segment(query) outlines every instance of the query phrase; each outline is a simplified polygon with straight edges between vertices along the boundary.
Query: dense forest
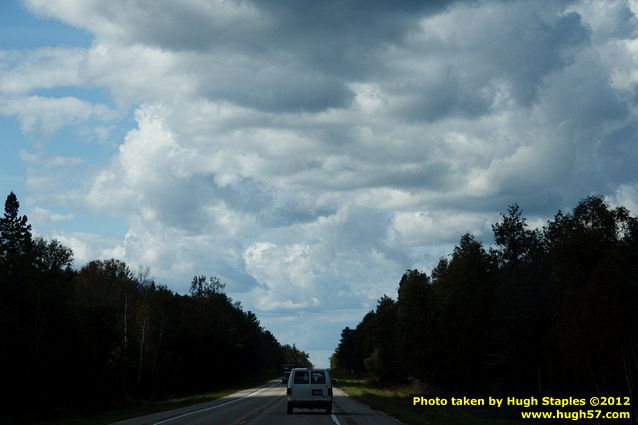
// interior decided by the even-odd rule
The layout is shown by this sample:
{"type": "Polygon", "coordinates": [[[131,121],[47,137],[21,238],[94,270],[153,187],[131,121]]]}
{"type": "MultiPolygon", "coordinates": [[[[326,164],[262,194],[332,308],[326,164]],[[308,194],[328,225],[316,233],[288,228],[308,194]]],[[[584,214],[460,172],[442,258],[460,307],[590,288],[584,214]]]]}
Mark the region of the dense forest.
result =
{"type": "Polygon", "coordinates": [[[494,244],[487,247],[469,234],[464,234],[450,256],[441,259],[429,275],[419,270],[408,270],[399,281],[397,300],[383,296],[374,310],[367,313],[356,327],[343,329],[333,360],[336,365],[353,372],[366,373],[378,381],[417,380],[441,394],[573,395],[581,394],[622,395],[635,397],[638,380],[638,222],[624,207],[610,208],[599,195],[583,199],[570,213],[559,212],[541,229],[530,229],[518,205],[511,205],[499,223],[493,225],[494,244]]]}
{"type": "Polygon", "coordinates": [[[0,404],[0,419],[25,411],[31,414],[66,414],[89,409],[102,408],[137,399],[155,399],[174,394],[184,394],[228,387],[239,379],[251,376],[265,369],[279,369],[283,363],[309,364],[308,354],[288,345],[282,346],[269,331],[262,328],[256,316],[224,294],[224,283],[215,277],[194,276],[188,296],[177,294],[152,280],[146,268],[133,273],[124,262],[112,259],[92,261],[78,270],[72,269],[73,252],[58,242],[33,237],[27,217],[19,214],[19,203],[14,193],[10,193],[6,200],[4,216],[0,220],[0,362],[5,393],[0,404]]]}

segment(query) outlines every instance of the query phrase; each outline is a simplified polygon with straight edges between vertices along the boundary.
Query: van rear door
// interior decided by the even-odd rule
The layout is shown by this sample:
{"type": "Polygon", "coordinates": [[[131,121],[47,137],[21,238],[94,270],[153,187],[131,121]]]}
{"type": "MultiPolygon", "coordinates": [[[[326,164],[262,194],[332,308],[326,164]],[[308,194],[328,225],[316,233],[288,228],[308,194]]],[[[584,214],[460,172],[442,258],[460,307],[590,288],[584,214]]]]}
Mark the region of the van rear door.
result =
{"type": "Polygon", "coordinates": [[[292,396],[295,400],[308,400],[312,399],[309,384],[310,380],[310,374],[308,370],[297,370],[293,371],[293,375],[292,396]]]}
{"type": "Polygon", "coordinates": [[[312,400],[324,400],[329,399],[327,380],[325,371],[313,370],[310,373],[310,394],[312,400]]]}

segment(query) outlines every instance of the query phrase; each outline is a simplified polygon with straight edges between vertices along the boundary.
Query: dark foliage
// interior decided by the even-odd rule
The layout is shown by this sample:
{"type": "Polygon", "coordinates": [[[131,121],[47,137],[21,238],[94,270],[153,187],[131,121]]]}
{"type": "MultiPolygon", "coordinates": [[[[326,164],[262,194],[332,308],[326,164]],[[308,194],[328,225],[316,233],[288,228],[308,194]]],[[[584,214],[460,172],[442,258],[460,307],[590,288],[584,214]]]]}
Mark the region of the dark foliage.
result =
{"type": "Polygon", "coordinates": [[[369,312],[355,329],[345,328],[334,356],[336,365],[357,372],[365,372],[381,380],[397,379],[397,372],[418,379],[448,393],[528,395],[551,394],[619,394],[635,396],[638,382],[638,220],[623,207],[610,208],[599,195],[583,199],[568,215],[560,212],[541,230],[530,230],[518,205],[512,205],[499,223],[493,225],[495,246],[487,250],[469,234],[462,236],[450,259],[442,258],[430,276],[416,270],[408,270],[400,280],[397,303],[385,297],[380,300],[376,310],[369,312]],[[394,355],[388,355],[391,342],[395,343],[394,355]]]}
{"type": "Polygon", "coordinates": [[[296,348],[294,343],[292,347],[286,344],[282,347],[284,359],[283,363],[292,367],[304,367],[309,368],[313,367],[313,366],[309,359],[309,354],[296,348]]]}
{"type": "Polygon", "coordinates": [[[246,311],[223,292],[224,284],[216,277],[194,276],[189,296],[176,294],[149,278],[148,269],[134,274],[126,264],[118,260],[92,261],[77,271],[71,268],[73,252],[54,240],[32,239],[27,217],[18,215],[19,202],[12,192],[6,201],[4,218],[0,219],[0,339],[2,343],[0,354],[1,375],[7,391],[0,404],[0,422],[27,411],[30,417],[64,415],[116,405],[135,399],[149,399],[227,387],[235,381],[265,369],[279,369],[292,355],[300,364],[309,365],[307,354],[289,346],[281,346],[270,332],[262,328],[256,315],[246,311]]]}

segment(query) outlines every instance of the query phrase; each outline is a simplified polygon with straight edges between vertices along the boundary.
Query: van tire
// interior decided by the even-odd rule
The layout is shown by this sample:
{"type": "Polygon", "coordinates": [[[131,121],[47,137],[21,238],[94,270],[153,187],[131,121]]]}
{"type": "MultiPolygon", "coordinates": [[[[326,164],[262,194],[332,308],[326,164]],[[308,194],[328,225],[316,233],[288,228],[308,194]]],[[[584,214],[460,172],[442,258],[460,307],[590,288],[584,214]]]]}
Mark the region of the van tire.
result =
{"type": "Polygon", "coordinates": [[[293,414],[293,409],[291,405],[287,405],[287,414],[293,414]]]}
{"type": "Polygon", "coordinates": [[[328,406],[326,409],[326,413],[328,414],[332,414],[332,405],[328,406]]]}

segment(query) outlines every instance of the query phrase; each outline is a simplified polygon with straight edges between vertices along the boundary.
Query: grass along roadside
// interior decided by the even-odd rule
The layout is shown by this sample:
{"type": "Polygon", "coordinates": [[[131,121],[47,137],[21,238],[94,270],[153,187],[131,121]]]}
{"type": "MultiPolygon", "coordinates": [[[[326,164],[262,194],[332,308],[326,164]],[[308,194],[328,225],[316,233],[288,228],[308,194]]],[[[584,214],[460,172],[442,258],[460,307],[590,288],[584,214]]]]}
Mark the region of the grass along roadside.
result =
{"type": "MultiPolygon", "coordinates": [[[[226,389],[174,398],[153,402],[140,403],[135,405],[101,411],[73,418],[41,421],[36,423],[42,425],[105,425],[130,418],[141,416],[188,406],[221,398],[229,395],[241,390],[247,389],[261,385],[272,379],[279,378],[272,372],[267,374],[263,374],[243,380],[226,389]]],[[[35,422],[29,422],[31,425],[35,422]]]]}
{"type": "Polygon", "coordinates": [[[412,406],[412,396],[418,391],[412,386],[407,385],[385,386],[377,386],[364,379],[337,378],[337,386],[351,397],[378,411],[382,412],[394,418],[407,425],[519,425],[523,422],[511,418],[503,417],[498,417],[499,413],[493,409],[486,408],[456,407],[412,406]]]}

